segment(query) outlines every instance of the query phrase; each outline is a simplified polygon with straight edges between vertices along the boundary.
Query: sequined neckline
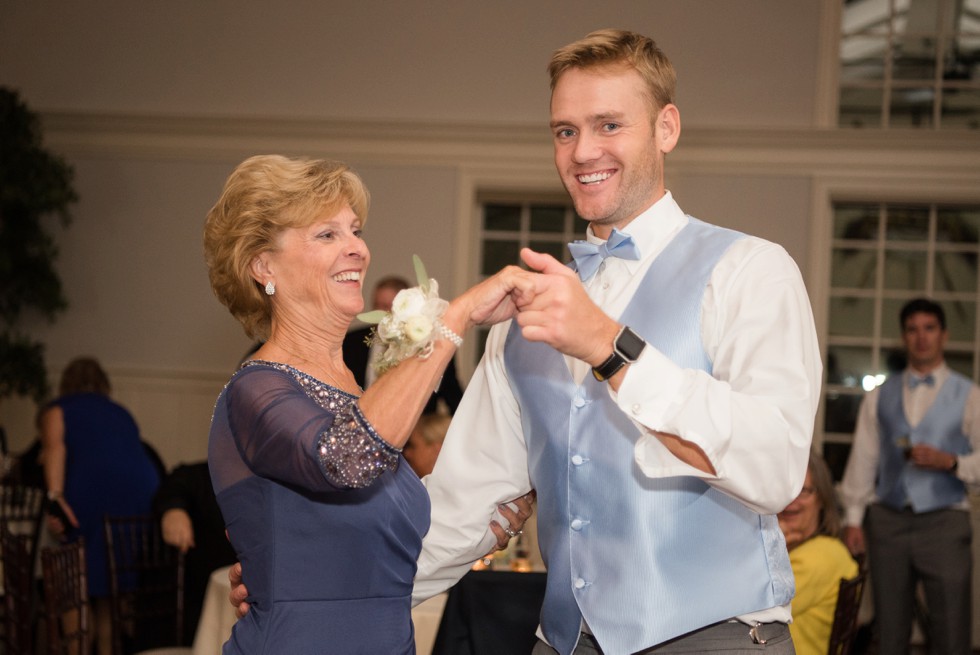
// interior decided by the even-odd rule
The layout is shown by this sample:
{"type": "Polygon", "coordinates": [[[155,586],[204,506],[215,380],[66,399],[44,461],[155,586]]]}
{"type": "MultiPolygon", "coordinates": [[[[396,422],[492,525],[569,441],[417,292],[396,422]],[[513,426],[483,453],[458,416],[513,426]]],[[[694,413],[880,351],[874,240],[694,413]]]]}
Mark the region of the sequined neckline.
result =
{"type": "Polygon", "coordinates": [[[359,396],[350,393],[331,384],[313,376],[290,365],[283,363],[259,359],[253,359],[245,362],[241,365],[240,370],[253,365],[258,365],[270,367],[288,373],[292,375],[301,381],[305,380],[308,383],[327,387],[346,397],[356,400],[359,396]]]}

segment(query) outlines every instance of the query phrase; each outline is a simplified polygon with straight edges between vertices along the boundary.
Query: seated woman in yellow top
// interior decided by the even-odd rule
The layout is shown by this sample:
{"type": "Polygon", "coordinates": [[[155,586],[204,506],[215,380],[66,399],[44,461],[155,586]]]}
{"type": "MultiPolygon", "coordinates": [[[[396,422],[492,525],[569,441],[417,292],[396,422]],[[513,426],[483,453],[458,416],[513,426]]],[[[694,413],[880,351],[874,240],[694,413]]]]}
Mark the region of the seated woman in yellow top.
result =
{"type": "Polygon", "coordinates": [[[778,521],[786,539],[791,565],[796,581],[796,592],[791,605],[793,621],[789,626],[797,655],[823,655],[827,654],[840,580],[856,576],[859,568],[839,538],[840,521],[830,473],[825,463],[819,455],[811,452],[803,488],[797,498],[778,515],[778,521]]]}

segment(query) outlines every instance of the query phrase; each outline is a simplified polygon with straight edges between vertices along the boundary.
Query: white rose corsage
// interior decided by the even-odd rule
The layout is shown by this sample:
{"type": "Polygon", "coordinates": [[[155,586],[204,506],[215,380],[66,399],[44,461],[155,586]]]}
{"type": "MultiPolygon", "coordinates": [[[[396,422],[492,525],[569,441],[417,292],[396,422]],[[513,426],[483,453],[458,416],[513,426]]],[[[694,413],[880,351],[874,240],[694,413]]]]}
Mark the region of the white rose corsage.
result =
{"type": "Polygon", "coordinates": [[[369,344],[378,344],[381,349],[372,364],[378,376],[405,359],[414,356],[424,359],[430,356],[434,348],[434,341],[441,337],[450,340],[457,348],[462,345],[462,338],[441,323],[441,318],[450,304],[438,296],[438,281],[429,278],[422,262],[417,255],[412,255],[418,286],[399,291],[392,302],[392,311],[376,310],[360,314],[357,318],[366,323],[377,324],[368,338],[369,344]]]}

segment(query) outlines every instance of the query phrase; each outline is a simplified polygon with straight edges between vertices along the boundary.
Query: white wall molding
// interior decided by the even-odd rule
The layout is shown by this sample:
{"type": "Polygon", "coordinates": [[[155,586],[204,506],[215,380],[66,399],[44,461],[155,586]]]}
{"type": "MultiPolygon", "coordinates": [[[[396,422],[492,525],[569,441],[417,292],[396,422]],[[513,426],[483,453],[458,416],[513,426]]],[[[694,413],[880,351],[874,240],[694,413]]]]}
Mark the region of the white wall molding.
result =
{"type": "MultiPolygon", "coordinates": [[[[56,150],[75,156],[159,158],[210,161],[242,158],[261,152],[325,156],[368,163],[489,168],[553,173],[551,139],[545,127],[483,123],[443,124],[408,122],[326,121],[298,119],[48,113],[43,115],[46,143],[56,150]]],[[[676,151],[669,155],[669,172],[720,172],[775,175],[834,175],[872,172],[883,177],[980,179],[980,133],[926,130],[750,129],[687,128],[676,151]]]]}

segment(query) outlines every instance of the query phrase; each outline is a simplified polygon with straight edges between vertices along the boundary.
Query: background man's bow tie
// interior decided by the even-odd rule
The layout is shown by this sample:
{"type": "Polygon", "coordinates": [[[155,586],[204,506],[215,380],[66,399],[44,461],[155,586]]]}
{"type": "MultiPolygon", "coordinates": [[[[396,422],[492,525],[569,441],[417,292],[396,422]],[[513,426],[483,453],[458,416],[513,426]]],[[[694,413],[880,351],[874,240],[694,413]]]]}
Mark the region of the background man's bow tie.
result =
{"type": "Polygon", "coordinates": [[[934,386],[935,382],[935,377],[931,374],[923,376],[910,375],[908,382],[910,389],[914,389],[921,384],[925,384],[927,386],[934,386]]]}

